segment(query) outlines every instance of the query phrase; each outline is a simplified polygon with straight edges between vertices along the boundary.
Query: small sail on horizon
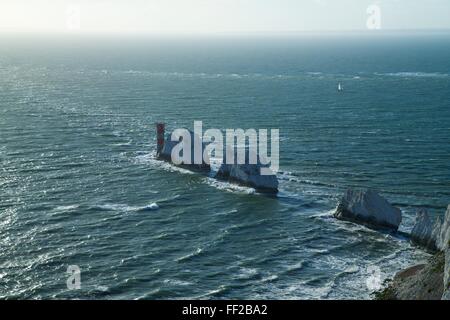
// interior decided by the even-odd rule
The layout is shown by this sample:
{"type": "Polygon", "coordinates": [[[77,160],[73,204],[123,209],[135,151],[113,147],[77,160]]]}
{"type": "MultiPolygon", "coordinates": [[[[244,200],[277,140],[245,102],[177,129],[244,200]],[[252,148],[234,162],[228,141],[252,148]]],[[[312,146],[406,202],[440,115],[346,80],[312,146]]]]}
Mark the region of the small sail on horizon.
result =
{"type": "Polygon", "coordinates": [[[343,85],[342,87],[341,83],[338,83],[338,91],[343,91],[343,85]]]}

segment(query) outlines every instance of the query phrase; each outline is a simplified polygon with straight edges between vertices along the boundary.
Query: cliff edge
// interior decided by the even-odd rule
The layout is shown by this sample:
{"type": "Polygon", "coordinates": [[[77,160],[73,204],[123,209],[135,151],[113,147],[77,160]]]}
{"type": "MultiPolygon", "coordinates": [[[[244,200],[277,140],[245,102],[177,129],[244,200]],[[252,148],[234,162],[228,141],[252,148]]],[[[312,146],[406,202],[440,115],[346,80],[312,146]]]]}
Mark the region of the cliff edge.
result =
{"type": "Polygon", "coordinates": [[[444,293],[444,281],[443,283],[444,274],[445,258],[443,253],[438,253],[430,258],[427,263],[414,266],[398,272],[392,280],[386,283],[387,285],[383,290],[373,293],[375,300],[441,300],[444,293]]]}
{"type": "Polygon", "coordinates": [[[422,209],[417,213],[416,222],[411,234],[411,242],[428,250],[434,252],[434,254],[427,263],[414,266],[398,272],[392,280],[386,283],[386,287],[382,290],[374,293],[375,299],[384,300],[450,300],[450,206],[448,206],[443,222],[438,218],[433,225],[427,211],[422,209]]]}

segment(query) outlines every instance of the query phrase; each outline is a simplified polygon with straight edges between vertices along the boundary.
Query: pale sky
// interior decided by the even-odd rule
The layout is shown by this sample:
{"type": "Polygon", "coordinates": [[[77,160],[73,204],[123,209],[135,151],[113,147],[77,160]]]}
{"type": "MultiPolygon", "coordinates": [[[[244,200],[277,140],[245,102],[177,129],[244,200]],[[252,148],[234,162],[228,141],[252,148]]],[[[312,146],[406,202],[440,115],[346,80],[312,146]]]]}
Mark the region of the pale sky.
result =
{"type": "Polygon", "coordinates": [[[375,25],[383,30],[398,29],[450,29],[450,0],[0,0],[0,32],[44,32],[105,33],[206,33],[272,32],[295,31],[332,31],[367,30],[367,20],[377,18],[375,25]],[[376,5],[374,12],[373,6],[367,11],[371,5],[376,5]]]}

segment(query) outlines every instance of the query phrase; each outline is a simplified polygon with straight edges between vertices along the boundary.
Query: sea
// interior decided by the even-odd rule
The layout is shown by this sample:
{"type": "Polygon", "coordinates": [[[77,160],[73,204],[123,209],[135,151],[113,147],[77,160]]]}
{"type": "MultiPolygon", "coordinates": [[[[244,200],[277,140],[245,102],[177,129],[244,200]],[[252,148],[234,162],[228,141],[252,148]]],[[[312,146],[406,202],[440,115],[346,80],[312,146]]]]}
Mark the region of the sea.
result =
{"type": "Polygon", "coordinates": [[[426,207],[433,219],[443,215],[450,200],[450,36],[449,32],[396,32],[217,35],[0,35],[0,299],[372,299],[371,293],[402,268],[424,261],[429,255],[410,244],[408,237],[417,209],[426,207]],[[273,197],[155,160],[156,142],[155,122],[164,122],[168,132],[181,127],[193,128],[194,121],[203,121],[203,129],[280,129],[280,149],[279,194],[273,197]],[[404,212],[399,234],[379,231],[332,218],[338,201],[348,188],[373,188],[404,212]]]}

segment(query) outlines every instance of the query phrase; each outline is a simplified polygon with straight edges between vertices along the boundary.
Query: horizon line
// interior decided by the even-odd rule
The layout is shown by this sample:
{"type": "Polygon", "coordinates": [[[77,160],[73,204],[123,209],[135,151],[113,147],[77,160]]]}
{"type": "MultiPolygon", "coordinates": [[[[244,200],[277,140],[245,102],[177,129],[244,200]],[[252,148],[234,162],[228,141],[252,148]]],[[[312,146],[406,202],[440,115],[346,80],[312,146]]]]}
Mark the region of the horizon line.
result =
{"type": "Polygon", "coordinates": [[[0,30],[0,35],[7,35],[52,36],[247,36],[256,35],[260,36],[271,35],[293,35],[312,34],[316,35],[339,34],[355,34],[355,33],[367,35],[401,33],[405,34],[422,33],[450,33],[450,28],[442,28],[404,29],[399,28],[389,29],[378,29],[374,30],[362,28],[363,29],[355,29],[333,30],[329,29],[321,30],[291,30],[269,31],[265,30],[257,31],[207,31],[203,32],[199,31],[188,31],[184,32],[176,31],[154,31],[134,30],[112,31],[97,31],[63,30],[59,31],[41,30],[34,31],[26,30],[0,30]]]}

